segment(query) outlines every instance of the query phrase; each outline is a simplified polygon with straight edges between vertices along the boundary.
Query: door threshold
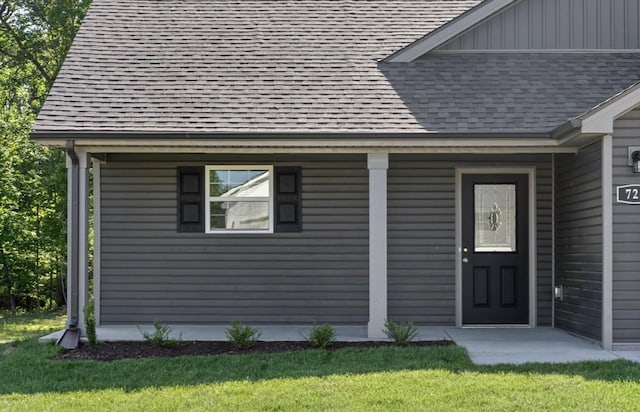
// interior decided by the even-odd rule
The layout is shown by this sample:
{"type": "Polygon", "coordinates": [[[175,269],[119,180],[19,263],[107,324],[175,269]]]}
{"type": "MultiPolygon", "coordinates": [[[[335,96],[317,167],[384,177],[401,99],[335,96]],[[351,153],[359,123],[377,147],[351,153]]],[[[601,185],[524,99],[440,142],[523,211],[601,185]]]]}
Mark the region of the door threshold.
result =
{"type": "Polygon", "coordinates": [[[486,329],[493,328],[491,329],[506,328],[532,328],[532,326],[528,324],[472,324],[468,325],[464,325],[460,327],[462,328],[469,329],[482,329],[482,328],[486,329]]]}

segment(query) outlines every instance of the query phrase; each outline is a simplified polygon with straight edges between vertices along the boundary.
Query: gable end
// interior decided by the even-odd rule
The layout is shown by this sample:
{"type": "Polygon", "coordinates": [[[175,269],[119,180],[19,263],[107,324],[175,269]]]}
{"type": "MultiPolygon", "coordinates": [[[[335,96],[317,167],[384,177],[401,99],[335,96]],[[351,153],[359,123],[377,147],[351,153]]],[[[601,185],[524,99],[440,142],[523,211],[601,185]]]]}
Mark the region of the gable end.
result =
{"type": "Polygon", "coordinates": [[[387,62],[411,62],[450,41],[490,17],[510,6],[518,0],[485,0],[473,8],[425,36],[391,55],[384,60],[387,62]]]}
{"type": "Polygon", "coordinates": [[[516,4],[505,9],[440,47],[437,51],[534,50],[588,51],[609,50],[640,50],[640,0],[519,0],[516,4]]]}

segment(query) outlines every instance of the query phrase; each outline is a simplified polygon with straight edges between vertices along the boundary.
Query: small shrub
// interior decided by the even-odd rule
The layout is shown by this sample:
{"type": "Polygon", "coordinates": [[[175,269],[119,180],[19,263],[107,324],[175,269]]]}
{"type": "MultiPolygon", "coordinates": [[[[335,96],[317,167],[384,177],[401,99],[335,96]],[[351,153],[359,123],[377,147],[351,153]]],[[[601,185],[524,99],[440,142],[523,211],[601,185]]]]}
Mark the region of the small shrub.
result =
{"type": "Polygon", "coordinates": [[[397,323],[389,320],[385,321],[384,329],[382,330],[385,335],[394,341],[397,345],[401,346],[405,346],[411,341],[418,336],[418,330],[411,321],[405,322],[399,322],[397,323]]]}
{"type": "Polygon", "coordinates": [[[313,327],[306,339],[309,344],[314,348],[325,349],[333,343],[336,339],[336,332],[334,328],[330,325],[325,323],[326,324],[317,325],[313,327]]]}
{"type": "Polygon", "coordinates": [[[84,316],[85,329],[89,345],[93,346],[97,344],[96,322],[95,313],[95,304],[93,299],[90,299],[86,304],[83,310],[84,316]]]}
{"type": "Polygon", "coordinates": [[[154,332],[147,332],[141,331],[145,341],[149,342],[155,346],[168,347],[174,347],[179,343],[180,339],[174,339],[170,338],[170,336],[172,329],[166,325],[164,325],[157,321],[153,322],[154,332]]]}
{"type": "Polygon", "coordinates": [[[261,334],[258,330],[250,326],[242,324],[241,322],[233,321],[230,327],[226,329],[225,333],[232,346],[238,349],[248,349],[254,346],[261,334]]]}

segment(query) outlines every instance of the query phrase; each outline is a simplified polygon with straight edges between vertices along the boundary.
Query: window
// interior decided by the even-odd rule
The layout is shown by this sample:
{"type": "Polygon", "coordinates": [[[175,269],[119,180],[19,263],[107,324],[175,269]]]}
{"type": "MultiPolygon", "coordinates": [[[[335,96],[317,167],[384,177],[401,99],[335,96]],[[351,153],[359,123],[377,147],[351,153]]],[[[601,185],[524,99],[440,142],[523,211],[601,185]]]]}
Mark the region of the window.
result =
{"type": "Polygon", "coordinates": [[[279,166],[211,165],[209,166],[179,166],[176,171],[177,179],[177,231],[181,233],[251,233],[302,232],[302,168],[298,166],[279,166]]]}
{"type": "Polygon", "coordinates": [[[205,229],[207,233],[226,232],[273,232],[273,166],[237,166],[205,166],[205,229]]]}

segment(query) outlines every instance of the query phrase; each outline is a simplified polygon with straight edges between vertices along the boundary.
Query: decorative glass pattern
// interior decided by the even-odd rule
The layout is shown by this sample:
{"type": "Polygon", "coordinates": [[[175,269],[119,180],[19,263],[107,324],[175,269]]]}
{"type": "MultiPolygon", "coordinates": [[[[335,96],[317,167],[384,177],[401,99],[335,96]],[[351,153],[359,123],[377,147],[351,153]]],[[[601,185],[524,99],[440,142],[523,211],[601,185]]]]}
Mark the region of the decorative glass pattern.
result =
{"type": "Polygon", "coordinates": [[[475,252],[516,252],[516,188],[514,184],[475,184],[474,189],[474,211],[475,221],[474,228],[475,252]]]}

